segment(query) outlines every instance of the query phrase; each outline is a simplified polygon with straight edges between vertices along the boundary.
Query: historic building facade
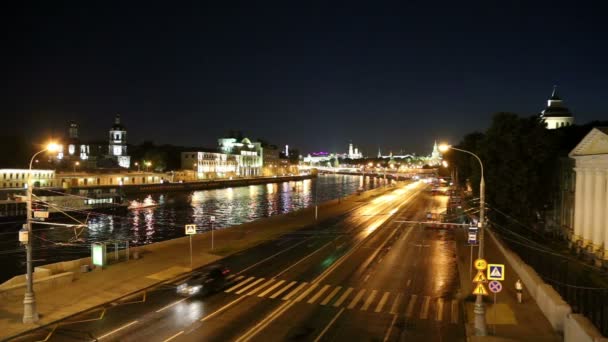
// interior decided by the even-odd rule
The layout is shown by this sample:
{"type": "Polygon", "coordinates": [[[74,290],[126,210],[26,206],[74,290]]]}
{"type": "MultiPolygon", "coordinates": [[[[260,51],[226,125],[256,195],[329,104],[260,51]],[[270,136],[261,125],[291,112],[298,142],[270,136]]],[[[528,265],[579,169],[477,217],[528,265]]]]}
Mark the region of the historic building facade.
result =
{"type": "Polygon", "coordinates": [[[547,102],[547,106],[540,114],[541,119],[546,123],[547,129],[556,129],[558,128],[572,125],[574,122],[574,118],[572,114],[568,108],[564,106],[563,102],[558,95],[557,91],[557,87],[555,85],[551,96],[547,102]]]}
{"type": "Polygon", "coordinates": [[[234,138],[222,138],[218,140],[218,152],[207,151],[181,152],[181,164],[183,170],[193,170],[196,174],[196,179],[206,179],[236,177],[243,177],[262,176],[262,171],[264,158],[262,144],[258,142],[252,143],[247,137],[239,141],[234,138]]]}
{"type": "Polygon", "coordinates": [[[130,156],[127,155],[127,132],[125,127],[121,123],[120,113],[115,115],[114,124],[109,131],[109,135],[108,156],[116,161],[120,167],[126,168],[130,168],[130,156]]]}
{"type": "Polygon", "coordinates": [[[601,259],[608,260],[608,127],[602,128],[593,128],[574,149],[568,155],[575,160],[575,167],[574,220],[574,228],[570,239],[577,245],[601,259]]]}

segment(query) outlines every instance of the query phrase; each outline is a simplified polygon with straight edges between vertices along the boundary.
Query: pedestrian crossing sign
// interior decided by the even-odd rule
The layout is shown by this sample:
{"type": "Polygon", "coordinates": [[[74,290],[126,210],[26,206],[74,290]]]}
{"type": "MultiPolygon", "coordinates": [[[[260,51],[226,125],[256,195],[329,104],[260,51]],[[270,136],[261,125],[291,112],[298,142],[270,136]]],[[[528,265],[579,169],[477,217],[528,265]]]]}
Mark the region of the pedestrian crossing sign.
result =
{"type": "Polygon", "coordinates": [[[189,224],[185,225],[185,234],[188,235],[192,235],[196,234],[196,225],[194,224],[189,224]]]}
{"type": "Polygon", "coordinates": [[[486,289],[483,284],[484,283],[478,283],[474,290],[473,291],[473,295],[481,295],[485,296],[489,294],[488,293],[486,289]]]}
{"type": "Polygon", "coordinates": [[[504,264],[488,264],[487,273],[487,279],[490,280],[501,280],[501,281],[505,279],[505,268],[504,264]]]}
{"type": "Polygon", "coordinates": [[[473,279],[474,284],[475,283],[486,282],[487,280],[487,279],[484,274],[484,272],[480,270],[477,274],[473,279]]]}

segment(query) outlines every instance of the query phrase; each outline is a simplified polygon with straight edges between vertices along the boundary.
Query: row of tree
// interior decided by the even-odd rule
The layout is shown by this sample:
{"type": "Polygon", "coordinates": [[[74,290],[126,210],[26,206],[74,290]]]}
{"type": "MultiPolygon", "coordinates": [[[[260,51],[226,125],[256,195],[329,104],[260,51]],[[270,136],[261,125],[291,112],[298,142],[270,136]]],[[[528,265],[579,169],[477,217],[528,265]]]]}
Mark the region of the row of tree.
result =
{"type": "MultiPolygon", "coordinates": [[[[574,125],[552,130],[547,129],[538,116],[530,117],[522,117],[516,114],[500,112],[494,115],[490,127],[484,132],[473,132],[466,135],[456,147],[473,152],[479,156],[483,163],[486,186],[486,200],[490,208],[495,208],[529,225],[533,225],[543,218],[545,211],[551,209],[552,200],[559,190],[558,174],[560,165],[559,158],[567,158],[568,154],[593,127],[608,126],[608,122],[593,122],[583,125],[574,125]]],[[[450,150],[444,157],[457,169],[461,186],[468,182],[478,197],[481,172],[478,161],[468,154],[450,150]]],[[[505,216],[490,209],[490,219],[501,221],[505,216]]]]}

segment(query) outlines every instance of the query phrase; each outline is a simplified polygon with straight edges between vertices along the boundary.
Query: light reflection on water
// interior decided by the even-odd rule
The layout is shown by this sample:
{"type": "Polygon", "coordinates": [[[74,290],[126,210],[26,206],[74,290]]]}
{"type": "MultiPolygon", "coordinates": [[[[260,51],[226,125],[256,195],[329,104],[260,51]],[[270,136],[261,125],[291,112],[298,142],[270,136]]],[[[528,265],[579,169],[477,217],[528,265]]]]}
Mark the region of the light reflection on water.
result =
{"type": "MultiPolygon", "coordinates": [[[[314,179],[240,187],[186,192],[176,192],[145,194],[127,197],[128,201],[148,202],[153,200],[158,206],[130,210],[124,214],[111,216],[106,215],[92,216],[89,221],[89,228],[85,230],[81,236],[85,242],[72,247],[58,246],[35,240],[38,244],[35,257],[37,264],[44,264],[83,257],[90,255],[90,243],[111,240],[128,240],[131,246],[151,243],[184,236],[184,225],[194,223],[200,232],[210,229],[210,216],[215,216],[214,229],[220,229],[266,217],[290,212],[330,200],[353,193],[359,188],[371,189],[385,184],[385,180],[359,176],[341,175],[324,175],[314,179]]],[[[0,254],[0,264],[3,268],[0,280],[9,278],[13,275],[24,273],[25,265],[21,260],[22,251],[17,253],[0,254]]],[[[51,241],[66,242],[74,235],[68,229],[54,229],[41,232],[37,235],[51,241]]],[[[1,241],[0,250],[14,249],[15,241],[1,241]]]]}

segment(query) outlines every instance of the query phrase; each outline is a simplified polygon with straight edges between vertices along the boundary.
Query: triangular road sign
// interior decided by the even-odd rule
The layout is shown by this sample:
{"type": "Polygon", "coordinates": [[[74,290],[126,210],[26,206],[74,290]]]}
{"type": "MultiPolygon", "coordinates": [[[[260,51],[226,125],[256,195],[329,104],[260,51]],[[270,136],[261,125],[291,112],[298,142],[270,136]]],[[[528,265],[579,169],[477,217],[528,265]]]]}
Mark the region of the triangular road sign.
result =
{"type": "Polygon", "coordinates": [[[501,271],[500,273],[499,268],[494,267],[491,272],[491,276],[494,277],[501,277],[501,271]]]}
{"type": "Polygon", "coordinates": [[[489,294],[488,293],[483,284],[484,283],[478,283],[476,287],[473,291],[473,294],[476,295],[481,295],[485,296],[489,294]]]}
{"type": "Polygon", "coordinates": [[[478,271],[478,272],[474,278],[473,277],[473,282],[475,283],[486,282],[487,280],[487,278],[485,276],[483,271],[478,271]]]}

